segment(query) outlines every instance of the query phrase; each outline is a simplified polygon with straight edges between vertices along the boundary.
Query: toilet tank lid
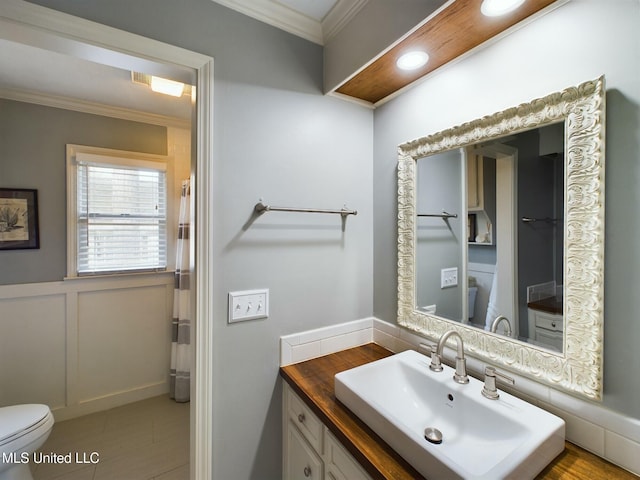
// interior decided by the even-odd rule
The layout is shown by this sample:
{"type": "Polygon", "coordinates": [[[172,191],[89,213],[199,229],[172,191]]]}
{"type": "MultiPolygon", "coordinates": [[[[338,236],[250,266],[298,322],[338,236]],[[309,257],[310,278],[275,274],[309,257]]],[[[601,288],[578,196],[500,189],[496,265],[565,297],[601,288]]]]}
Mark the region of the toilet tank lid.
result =
{"type": "Polygon", "coordinates": [[[0,443],[5,439],[22,431],[30,428],[41,421],[51,412],[47,405],[37,404],[24,404],[4,407],[0,407],[0,443]]]}

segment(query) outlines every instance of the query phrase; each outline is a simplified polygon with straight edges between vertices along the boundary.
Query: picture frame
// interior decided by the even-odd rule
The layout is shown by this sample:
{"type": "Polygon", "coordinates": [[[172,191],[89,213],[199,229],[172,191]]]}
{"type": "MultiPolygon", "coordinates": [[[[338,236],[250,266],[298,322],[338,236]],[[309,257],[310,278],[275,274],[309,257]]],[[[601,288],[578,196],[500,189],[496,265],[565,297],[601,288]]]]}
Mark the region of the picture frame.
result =
{"type": "Polygon", "coordinates": [[[38,209],[37,190],[33,189],[9,188],[0,188],[0,250],[35,249],[40,249],[39,238],[38,209]]]}

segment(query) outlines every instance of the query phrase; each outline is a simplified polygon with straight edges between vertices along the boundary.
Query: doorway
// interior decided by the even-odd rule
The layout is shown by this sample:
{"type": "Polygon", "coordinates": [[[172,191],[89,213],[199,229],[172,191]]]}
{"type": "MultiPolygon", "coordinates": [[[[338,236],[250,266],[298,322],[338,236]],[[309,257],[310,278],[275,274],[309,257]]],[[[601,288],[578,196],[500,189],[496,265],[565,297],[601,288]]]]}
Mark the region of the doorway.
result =
{"type": "Polygon", "coordinates": [[[493,319],[501,315],[506,316],[510,324],[511,336],[517,339],[519,334],[518,321],[517,292],[513,287],[517,282],[517,237],[515,233],[517,205],[514,201],[517,197],[516,193],[517,149],[499,142],[494,142],[489,144],[476,146],[468,152],[469,157],[479,162],[478,179],[482,184],[487,176],[491,188],[482,193],[486,197],[481,208],[474,211],[473,219],[482,214],[484,230],[478,226],[479,238],[474,242],[469,244],[476,248],[491,248],[494,259],[491,265],[486,265],[482,268],[483,263],[473,263],[476,280],[481,283],[481,287],[476,323],[482,328],[489,327],[493,319]],[[492,212],[489,216],[485,211],[485,207],[492,212]]]}
{"type": "Polygon", "coordinates": [[[212,155],[212,113],[213,59],[209,57],[88,21],[31,4],[14,0],[6,0],[0,6],[0,39],[6,40],[73,57],[115,67],[153,72],[164,72],[164,76],[194,76],[197,92],[192,148],[195,153],[192,157],[191,165],[193,216],[192,242],[194,257],[194,270],[193,319],[196,327],[192,336],[193,356],[192,390],[190,412],[191,444],[190,478],[195,479],[211,478],[212,413],[211,386],[212,361],[210,352],[212,308],[208,299],[211,291],[211,274],[209,268],[212,251],[209,217],[204,207],[212,205],[211,159],[212,155]]]}

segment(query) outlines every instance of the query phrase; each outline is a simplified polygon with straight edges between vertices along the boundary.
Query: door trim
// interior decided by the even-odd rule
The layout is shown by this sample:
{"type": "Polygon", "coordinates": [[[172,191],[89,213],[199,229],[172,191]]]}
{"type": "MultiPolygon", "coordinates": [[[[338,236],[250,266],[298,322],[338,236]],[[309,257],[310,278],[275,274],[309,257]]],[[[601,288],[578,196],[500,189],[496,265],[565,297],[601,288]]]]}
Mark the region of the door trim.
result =
{"type": "Polygon", "coordinates": [[[98,54],[102,63],[122,67],[130,62],[142,63],[149,69],[170,69],[186,76],[195,74],[197,82],[196,157],[192,165],[195,211],[194,267],[195,271],[194,364],[191,410],[191,445],[190,478],[198,480],[212,479],[213,415],[213,393],[212,320],[213,310],[211,293],[213,285],[212,269],[213,249],[212,223],[208,214],[213,203],[212,159],[213,151],[213,58],[171,45],[19,0],[3,0],[0,4],[0,37],[41,48],[95,61],[98,54]]]}

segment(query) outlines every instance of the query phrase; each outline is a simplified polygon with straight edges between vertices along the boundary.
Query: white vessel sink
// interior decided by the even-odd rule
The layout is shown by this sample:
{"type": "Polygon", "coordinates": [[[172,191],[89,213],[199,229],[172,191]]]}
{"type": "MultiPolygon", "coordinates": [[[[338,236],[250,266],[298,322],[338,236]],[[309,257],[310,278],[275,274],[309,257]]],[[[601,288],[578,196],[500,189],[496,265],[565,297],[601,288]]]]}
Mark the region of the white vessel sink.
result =
{"type": "Polygon", "coordinates": [[[471,377],[469,384],[457,384],[452,377],[455,370],[443,364],[444,372],[434,372],[429,369],[430,358],[414,351],[406,351],[335,375],[335,393],[337,398],[425,477],[436,479],[532,479],[564,449],[565,425],[563,420],[539,408],[501,391],[499,399],[490,401],[481,394],[483,382],[471,377]],[[425,438],[425,429],[431,427],[441,432],[442,443],[433,443],[425,438]]]}

